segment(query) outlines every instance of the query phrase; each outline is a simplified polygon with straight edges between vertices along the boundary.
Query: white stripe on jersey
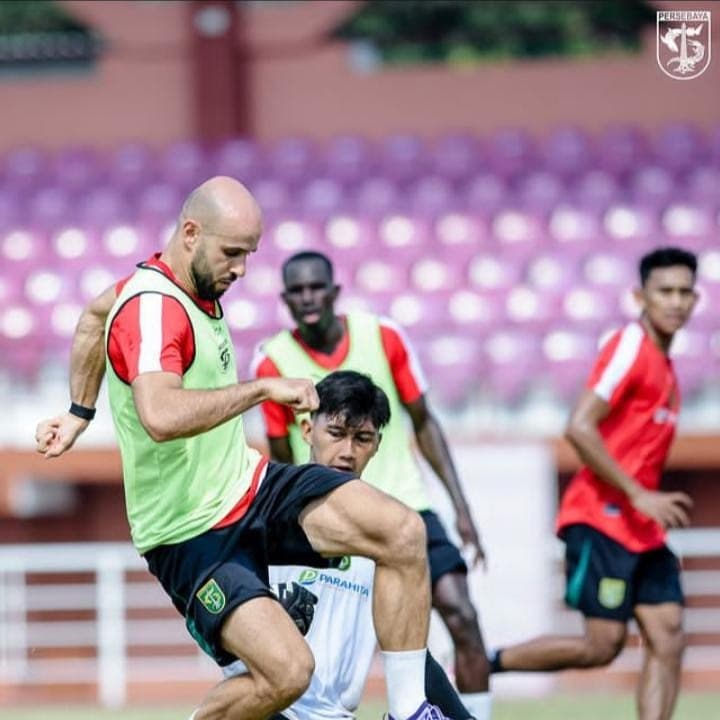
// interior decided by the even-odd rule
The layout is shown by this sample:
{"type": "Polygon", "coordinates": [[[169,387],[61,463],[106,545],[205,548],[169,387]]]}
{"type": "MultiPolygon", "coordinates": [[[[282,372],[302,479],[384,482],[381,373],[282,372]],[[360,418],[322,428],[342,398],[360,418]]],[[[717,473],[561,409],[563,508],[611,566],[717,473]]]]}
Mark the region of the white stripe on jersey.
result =
{"type": "Polygon", "coordinates": [[[633,322],[628,324],[622,331],[620,339],[610,360],[597,383],[593,386],[593,391],[608,403],[615,390],[631,368],[639,352],[644,336],[644,332],[638,323],[633,322]]]}
{"type": "Polygon", "coordinates": [[[385,316],[379,316],[379,321],[380,325],[390,328],[399,335],[407,352],[408,358],[408,363],[412,374],[422,394],[426,394],[428,390],[429,384],[423,370],[418,357],[407,335],[402,327],[393,320],[385,316]]]}
{"type": "Polygon", "coordinates": [[[139,310],[140,344],[138,363],[138,374],[149,372],[162,371],[161,360],[162,334],[163,330],[162,315],[163,294],[147,292],[140,294],[139,310]]]}

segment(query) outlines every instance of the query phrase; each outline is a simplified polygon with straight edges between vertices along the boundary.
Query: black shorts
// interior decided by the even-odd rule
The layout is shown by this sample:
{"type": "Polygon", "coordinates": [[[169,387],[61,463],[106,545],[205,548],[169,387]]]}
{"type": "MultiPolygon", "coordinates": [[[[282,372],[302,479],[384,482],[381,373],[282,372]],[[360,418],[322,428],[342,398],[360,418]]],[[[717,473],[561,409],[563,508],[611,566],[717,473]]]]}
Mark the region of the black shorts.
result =
{"type": "Polygon", "coordinates": [[[237,659],[220,646],[220,630],[226,618],[240,604],[257,597],[274,597],[268,586],[268,566],[299,564],[328,568],[329,562],[314,551],[298,522],[299,515],[307,504],[350,480],[357,479],[355,475],[313,464],[298,466],[270,463],[256,496],[247,512],[238,522],[217,530],[212,529],[181,543],[154,548],[145,555],[150,570],[158,579],[180,613],[185,617],[188,630],[202,648],[223,667],[237,659]]]}
{"type": "Polygon", "coordinates": [[[603,533],[587,525],[578,524],[569,526],[563,530],[562,537],[566,544],[566,573],[567,583],[565,600],[568,605],[581,611],[585,617],[601,618],[625,622],[633,616],[634,607],[640,604],[685,603],[680,581],[680,565],[676,556],[665,546],[645,552],[633,553],[603,533]]]}
{"type": "Polygon", "coordinates": [[[467,573],[468,568],[458,548],[450,541],[440,520],[434,512],[427,510],[419,512],[426,526],[428,558],[432,585],[434,586],[438,579],[451,572],[467,573]]]}

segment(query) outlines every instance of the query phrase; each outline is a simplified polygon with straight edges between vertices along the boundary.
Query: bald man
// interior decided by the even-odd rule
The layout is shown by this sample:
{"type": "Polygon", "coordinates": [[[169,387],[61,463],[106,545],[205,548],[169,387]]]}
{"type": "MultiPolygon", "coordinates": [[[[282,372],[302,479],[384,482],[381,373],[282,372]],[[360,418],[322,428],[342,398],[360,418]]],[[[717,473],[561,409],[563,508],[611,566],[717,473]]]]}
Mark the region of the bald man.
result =
{"type": "Polygon", "coordinates": [[[327,568],[327,558],[349,555],[366,556],[376,563],[372,616],[385,661],[390,717],[416,720],[445,717],[424,698],[424,673],[430,606],[430,590],[423,522],[415,512],[358,479],[356,474],[311,464],[300,467],[271,463],[246,445],[241,413],[269,399],[305,412],[317,408],[318,398],[311,380],[274,378],[238,383],[233,348],[219,300],[235,280],[245,275],[247,258],[257,250],[262,230],[261,212],[248,190],[232,178],[216,177],[194,190],[185,202],[166,250],[139,264],[135,273],[93,302],[81,317],[71,353],[71,407],[68,413],[39,424],[36,436],[39,451],[52,458],[69,448],[94,415],[94,404],[105,368],[114,423],[122,459],[126,505],[133,542],[184,618],[192,636],[222,667],[241,658],[249,672],[218,684],[193,715],[193,720],[238,720],[267,717],[286,708],[305,692],[313,672],[314,659],[299,630],[268,588],[268,565],[308,564],[327,568]]]}

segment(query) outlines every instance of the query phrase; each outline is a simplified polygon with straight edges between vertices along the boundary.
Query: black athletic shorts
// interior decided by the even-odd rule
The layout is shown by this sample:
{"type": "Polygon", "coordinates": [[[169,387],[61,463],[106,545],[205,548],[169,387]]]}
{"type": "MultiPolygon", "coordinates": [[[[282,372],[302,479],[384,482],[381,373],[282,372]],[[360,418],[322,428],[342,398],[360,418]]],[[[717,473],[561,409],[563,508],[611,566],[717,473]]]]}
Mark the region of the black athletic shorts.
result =
{"type": "Polygon", "coordinates": [[[426,526],[428,558],[432,585],[434,586],[438,579],[451,572],[467,573],[468,568],[458,548],[450,541],[440,520],[434,512],[427,510],[419,512],[426,526]]]}
{"type": "Polygon", "coordinates": [[[307,504],[357,476],[312,463],[299,466],[269,463],[266,474],[248,511],[238,522],[217,530],[212,529],[181,543],[154,548],[145,555],[150,570],[158,579],[180,613],[185,617],[188,630],[202,648],[223,667],[237,659],[220,646],[220,629],[231,611],[241,604],[256,597],[274,597],[268,586],[268,565],[302,565],[328,567],[330,562],[314,551],[298,522],[299,515],[307,504]]]}
{"type": "Polygon", "coordinates": [[[567,582],[565,600],[568,605],[581,611],[585,617],[601,618],[625,622],[633,616],[634,607],[640,604],[685,603],[680,581],[680,565],[678,559],[666,546],[640,553],[632,552],[603,533],[587,525],[575,524],[563,529],[562,538],[566,544],[566,572],[567,582]]]}

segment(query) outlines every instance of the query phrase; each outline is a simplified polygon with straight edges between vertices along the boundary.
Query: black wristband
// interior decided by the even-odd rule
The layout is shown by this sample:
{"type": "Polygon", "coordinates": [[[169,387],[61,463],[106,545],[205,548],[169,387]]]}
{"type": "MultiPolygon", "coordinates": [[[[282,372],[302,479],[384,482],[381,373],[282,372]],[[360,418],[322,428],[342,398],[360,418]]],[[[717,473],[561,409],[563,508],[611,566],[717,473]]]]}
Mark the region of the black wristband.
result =
{"type": "Polygon", "coordinates": [[[74,415],[80,418],[85,420],[90,421],[94,418],[96,413],[96,409],[87,407],[71,402],[69,413],[74,415]]]}

